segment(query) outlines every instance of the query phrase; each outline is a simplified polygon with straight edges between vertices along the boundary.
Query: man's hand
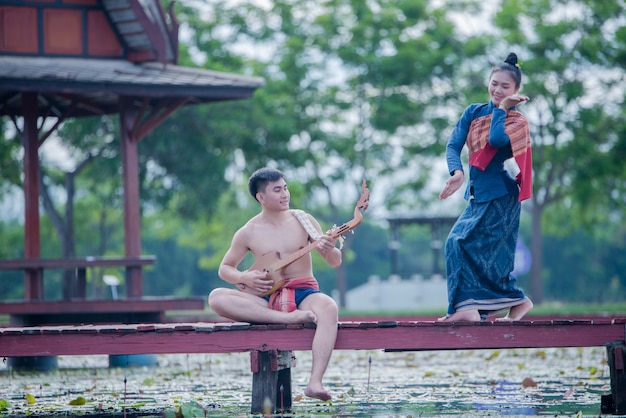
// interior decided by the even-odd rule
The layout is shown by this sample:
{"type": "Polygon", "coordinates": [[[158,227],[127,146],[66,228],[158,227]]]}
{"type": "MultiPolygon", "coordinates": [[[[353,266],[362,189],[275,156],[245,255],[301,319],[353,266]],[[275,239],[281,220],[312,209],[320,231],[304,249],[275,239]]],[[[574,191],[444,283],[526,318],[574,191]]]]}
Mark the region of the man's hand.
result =
{"type": "Polygon", "coordinates": [[[270,291],[275,284],[267,271],[257,270],[249,270],[242,273],[241,278],[241,283],[247,287],[253,289],[259,293],[264,293],[270,291]]]}
{"type": "Polygon", "coordinates": [[[440,199],[443,200],[447,198],[453,194],[463,185],[464,179],[464,173],[460,170],[455,170],[453,176],[449,178],[439,196],[440,199]]]}
{"type": "Polygon", "coordinates": [[[317,250],[320,255],[324,258],[329,265],[333,267],[337,267],[341,264],[342,260],[342,256],[341,249],[336,247],[336,241],[338,240],[331,237],[331,231],[328,231],[326,235],[324,235],[318,240],[317,245],[317,250]]]}
{"type": "Polygon", "coordinates": [[[325,235],[321,236],[319,240],[318,239],[317,248],[319,253],[323,256],[324,256],[335,248],[335,240],[329,235],[330,231],[325,235]]]}

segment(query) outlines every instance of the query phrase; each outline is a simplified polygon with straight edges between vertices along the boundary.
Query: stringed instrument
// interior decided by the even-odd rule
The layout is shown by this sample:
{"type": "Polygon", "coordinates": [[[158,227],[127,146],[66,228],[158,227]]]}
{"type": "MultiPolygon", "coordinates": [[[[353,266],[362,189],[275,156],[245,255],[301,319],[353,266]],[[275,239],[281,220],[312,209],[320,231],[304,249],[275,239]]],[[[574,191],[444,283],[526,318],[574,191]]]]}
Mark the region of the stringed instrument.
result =
{"type": "MultiPolygon", "coordinates": [[[[306,246],[284,258],[279,258],[280,254],[271,253],[255,261],[254,264],[247,270],[260,270],[268,273],[268,277],[272,279],[274,284],[271,290],[263,293],[259,293],[242,283],[236,284],[239,290],[262,297],[267,296],[275,292],[284,284],[285,280],[283,272],[286,267],[297,260],[306,255],[316,248],[319,240],[315,240],[306,246]],[[271,261],[268,266],[268,259],[271,261]]],[[[338,227],[333,228],[328,234],[332,239],[338,239],[346,233],[352,231],[362,223],[363,217],[361,212],[367,209],[369,201],[370,193],[366,185],[366,181],[363,179],[361,187],[362,193],[355,207],[353,219],[345,223],[338,227]]]]}

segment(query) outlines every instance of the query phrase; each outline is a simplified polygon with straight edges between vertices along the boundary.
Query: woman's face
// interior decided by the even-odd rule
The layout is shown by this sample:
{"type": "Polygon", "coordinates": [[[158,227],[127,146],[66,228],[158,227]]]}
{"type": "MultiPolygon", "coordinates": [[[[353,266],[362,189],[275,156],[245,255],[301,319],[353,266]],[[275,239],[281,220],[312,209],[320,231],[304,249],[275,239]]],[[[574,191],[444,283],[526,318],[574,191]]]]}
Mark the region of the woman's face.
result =
{"type": "Polygon", "coordinates": [[[490,98],[497,107],[503,99],[507,97],[516,94],[520,88],[515,86],[515,81],[508,71],[499,70],[501,71],[493,72],[490,78],[488,88],[490,98]]]}

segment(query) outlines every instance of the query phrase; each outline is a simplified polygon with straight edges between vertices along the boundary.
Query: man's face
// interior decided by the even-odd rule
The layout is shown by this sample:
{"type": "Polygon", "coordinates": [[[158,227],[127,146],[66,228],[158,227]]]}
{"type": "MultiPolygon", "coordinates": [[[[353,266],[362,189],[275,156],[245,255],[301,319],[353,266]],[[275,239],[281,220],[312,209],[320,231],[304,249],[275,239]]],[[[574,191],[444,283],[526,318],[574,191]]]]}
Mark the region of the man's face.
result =
{"type": "Polygon", "coordinates": [[[260,192],[257,194],[257,198],[264,208],[278,210],[289,210],[290,194],[285,180],[282,178],[276,181],[268,183],[264,192],[260,192]]]}

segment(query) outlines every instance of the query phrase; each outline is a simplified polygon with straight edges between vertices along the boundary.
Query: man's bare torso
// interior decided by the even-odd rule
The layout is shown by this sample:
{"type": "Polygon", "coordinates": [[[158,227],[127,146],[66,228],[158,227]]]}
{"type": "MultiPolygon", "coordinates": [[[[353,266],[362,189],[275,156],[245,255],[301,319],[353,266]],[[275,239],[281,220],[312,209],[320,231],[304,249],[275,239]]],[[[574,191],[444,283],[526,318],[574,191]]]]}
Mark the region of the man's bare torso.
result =
{"type": "MultiPolygon", "coordinates": [[[[260,215],[251,219],[244,227],[246,231],[246,239],[248,246],[256,261],[261,261],[262,265],[266,266],[278,259],[282,259],[294,253],[309,244],[308,235],[299,222],[291,213],[285,212],[284,220],[279,223],[266,222],[260,215]]],[[[306,277],[313,277],[311,255],[307,254],[285,267],[283,274],[284,278],[292,279],[306,277]]]]}

